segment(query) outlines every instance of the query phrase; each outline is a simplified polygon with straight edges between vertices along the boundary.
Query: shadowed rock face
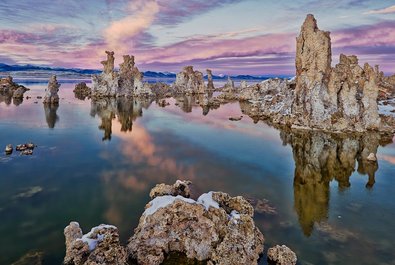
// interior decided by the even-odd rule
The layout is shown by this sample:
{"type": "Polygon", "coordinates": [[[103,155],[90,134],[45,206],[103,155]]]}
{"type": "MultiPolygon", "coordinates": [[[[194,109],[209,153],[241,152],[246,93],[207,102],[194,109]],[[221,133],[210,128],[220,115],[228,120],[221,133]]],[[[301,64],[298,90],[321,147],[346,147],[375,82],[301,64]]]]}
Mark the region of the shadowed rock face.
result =
{"type": "Polygon", "coordinates": [[[391,137],[383,137],[376,133],[366,133],[362,135],[356,135],[350,136],[326,134],[314,131],[305,131],[301,132],[297,131],[282,131],[281,136],[284,142],[292,146],[295,164],[294,187],[294,206],[299,218],[300,224],[305,235],[310,236],[316,223],[324,221],[328,218],[328,214],[330,195],[330,182],[334,180],[338,182],[338,186],[340,190],[347,189],[350,185],[350,177],[355,170],[364,175],[368,175],[366,188],[373,188],[375,181],[375,173],[378,169],[378,162],[367,160],[370,153],[376,154],[379,146],[388,144],[392,142],[391,137]]]}
{"type": "Polygon", "coordinates": [[[215,89],[213,81],[212,71],[209,69],[206,70],[207,74],[207,78],[208,80],[207,89],[209,90],[213,90],[215,89]]]}

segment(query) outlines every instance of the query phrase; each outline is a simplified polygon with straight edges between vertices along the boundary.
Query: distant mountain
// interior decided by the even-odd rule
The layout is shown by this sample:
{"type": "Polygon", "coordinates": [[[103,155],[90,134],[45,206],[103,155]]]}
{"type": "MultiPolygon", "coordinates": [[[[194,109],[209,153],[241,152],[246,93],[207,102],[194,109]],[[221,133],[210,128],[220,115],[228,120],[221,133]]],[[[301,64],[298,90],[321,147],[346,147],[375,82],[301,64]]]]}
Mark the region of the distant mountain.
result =
{"type": "MultiPolygon", "coordinates": [[[[99,74],[103,71],[100,70],[90,69],[68,68],[56,67],[40,66],[27,64],[25,65],[8,65],[0,62],[0,72],[17,72],[21,74],[29,74],[37,72],[58,72],[64,74],[66,73],[71,74],[84,75],[89,76],[95,74],[99,74]]],[[[167,78],[172,79],[176,78],[176,74],[169,72],[162,72],[146,71],[144,73],[144,77],[151,78],[167,78]]],[[[237,80],[263,80],[273,77],[271,76],[264,76],[242,75],[232,75],[230,79],[237,80]]],[[[227,80],[228,76],[221,74],[219,75],[213,75],[213,80],[227,80]]],[[[207,76],[204,77],[207,79],[207,76]]]]}

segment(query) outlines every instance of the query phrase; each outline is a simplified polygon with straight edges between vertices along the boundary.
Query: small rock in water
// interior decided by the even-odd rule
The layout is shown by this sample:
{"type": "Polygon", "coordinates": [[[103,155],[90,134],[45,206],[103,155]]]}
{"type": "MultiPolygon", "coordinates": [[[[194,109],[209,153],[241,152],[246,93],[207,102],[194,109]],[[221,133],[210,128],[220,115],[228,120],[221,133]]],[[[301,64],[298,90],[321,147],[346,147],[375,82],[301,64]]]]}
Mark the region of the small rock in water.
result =
{"type": "Polygon", "coordinates": [[[6,156],[7,155],[8,155],[12,154],[13,150],[13,146],[10,144],[8,144],[5,149],[6,156]]]}
{"type": "Polygon", "coordinates": [[[26,149],[22,151],[21,151],[20,155],[32,155],[33,153],[34,152],[30,149],[26,149]]]}
{"type": "Polygon", "coordinates": [[[370,153],[366,159],[369,161],[375,162],[376,161],[377,161],[376,155],[374,153],[370,153]]]}
{"type": "Polygon", "coordinates": [[[37,99],[42,99],[42,96],[37,96],[37,99]]]}
{"type": "Polygon", "coordinates": [[[240,116],[238,117],[230,117],[229,120],[232,121],[240,121],[243,117],[244,116],[240,116]]]}
{"type": "Polygon", "coordinates": [[[268,259],[269,264],[282,265],[295,265],[297,261],[297,257],[296,255],[291,249],[284,245],[280,246],[281,245],[277,245],[273,247],[268,249],[267,257],[268,259]]]}

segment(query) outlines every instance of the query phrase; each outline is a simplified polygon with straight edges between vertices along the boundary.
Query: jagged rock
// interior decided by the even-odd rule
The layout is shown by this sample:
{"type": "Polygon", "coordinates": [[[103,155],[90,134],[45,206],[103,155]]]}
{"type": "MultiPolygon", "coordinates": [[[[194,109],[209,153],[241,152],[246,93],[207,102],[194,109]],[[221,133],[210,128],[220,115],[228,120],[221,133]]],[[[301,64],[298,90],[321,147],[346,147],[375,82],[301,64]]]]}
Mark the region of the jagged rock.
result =
{"type": "Polygon", "coordinates": [[[208,82],[207,87],[208,90],[213,90],[215,89],[213,81],[212,71],[210,69],[206,69],[207,74],[207,78],[208,82]]]}
{"type": "Polygon", "coordinates": [[[176,92],[179,93],[193,94],[206,93],[206,89],[207,89],[204,83],[204,80],[203,75],[201,72],[193,70],[193,66],[185,66],[182,71],[176,75],[176,80],[173,86],[176,92]]]}
{"type": "Polygon", "coordinates": [[[87,86],[88,85],[84,82],[83,82],[76,84],[74,89],[73,91],[76,95],[78,98],[83,99],[86,97],[89,97],[91,94],[91,88],[87,86]]]}
{"type": "Polygon", "coordinates": [[[182,197],[189,198],[190,196],[190,190],[189,185],[192,183],[189,181],[185,181],[177,180],[175,184],[171,185],[162,184],[158,184],[152,189],[151,190],[149,195],[151,199],[153,199],[159,196],[169,195],[174,196],[181,195],[182,197]]]}
{"type": "Polygon", "coordinates": [[[114,56],[114,52],[112,51],[105,51],[105,52],[107,55],[107,59],[106,61],[102,61],[101,64],[102,64],[104,68],[103,72],[106,74],[110,74],[113,73],[114,67],[114,63],[115,59],[114,56]]]}
{"type": "Polygon", "coordinates": [[[120,265],[127,264],[128,256],[125,248],[120,245],[118,230],[115,226],[107,225],[102,225],[92,228],[90,232],[85,235],[82,234],[82,230],[77,222],[71,222],[64,230],[66,245],[66,255],[64,259],[64,264],[68,265],[99,264],[105,265],[106,264],[115,264],[120,265]]]}
{"type": "Polygon", "coordinates": [[[296,255],[291,249],[284,245],[280,246],[281,245],[277,245],[273,247],[268,249],[268,251],[267,255],[269,264],[278,265],[295,265],[297,262],[297,257],[296,255]]]}
{"type": "Polygon", "coordinates": [[[114,52],[106,51],[107,56],[107,60],[101,62],[104,68],[102,73],[99,75],[92,75],[92,96],[97,97],[115,96],[119,88],[119,78],[118,74],[114,70],[114,52]]]}
{"type": "Polygon", "coordinates": [[[223,92],[233,93],[237,92],[235,87],[234,82],[230,77],[229,75],[227,81],[227,82],[223,88],[222,89],[223,92]]]}
{"type": "Polygon", "coordinates": [[[150,89],[156,99],[159,99],[167,97],[171,97],[173,92],[170,86],[167,84],[160,82],[156,82],[158,83],[150,84],[150,89]]]}
{"type": "MultiPolygon", "coordinates": [[[[10,76],[3,78],[0,79],[0,96],[8,97],[10,101],[11,97],[14,99],[14,104],[15,103],[19,103],[15,101],[16,100],[22,100],[25,92],[29,90],[29,89],[21,85],[16,84],[18,83],[13,82],[13,78],[10,76]]],[[[20,104],[16,104],[14,105],[18,105],[20,104]]],[[[21,103],[21,102],[22,101],[18,102],[21,103]]]]}
{"type": "Polygon", "coordinates": [[[8,144],[5,148],[5,154],[8,155],[12,154],[13,150],[13,146],[10,144],[8,144]]]}
{"type": "Polygon", "coordinates": [[[58,94],[59,88],[61,85],[57,82],[56,75],[52,75],[48,83],[48,87],[46,91],[46,94],[43,101],[44,104],[58,104],[59,102],[59,98],[58,94]]]}
{"type": "Polygon", "coordinates": [[[156,197],[147,205],[133,236],[129,241],[128,248],[131,258],[136,259],[139,264],[148,264],[153,265],[163,263],[166,253],[175,252],[184,252],[189,259],[205,260],[212,264],[256,264],[259,257],[263,250],[263,236],[253,222],[253,207],[241,197],[232,197],[225,193],[217,192],[210,192],[200,196],[197,201],[180,196],[171,196],[167,195],[156,197]]]}
{"type": "Polygon", "coordinates": [[[243,80],[240,82],[240,89],[243,90],[247,88],[248,86],[248,85],[247,81],[243,80]]]}

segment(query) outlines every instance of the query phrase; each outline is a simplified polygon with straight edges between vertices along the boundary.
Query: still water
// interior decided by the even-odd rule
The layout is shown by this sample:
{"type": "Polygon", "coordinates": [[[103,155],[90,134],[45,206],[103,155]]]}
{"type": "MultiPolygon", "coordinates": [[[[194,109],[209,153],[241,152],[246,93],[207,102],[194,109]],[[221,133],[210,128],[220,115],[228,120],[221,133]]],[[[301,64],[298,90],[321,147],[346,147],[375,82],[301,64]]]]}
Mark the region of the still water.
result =
{"type": "MultiPolygon", "coordinates": [[[[275,244],[286,244],[297,253],[300,264],[395,264],[394,240],[395,224],[395,146],[392,139],[373,134],[358,136],[337,136],[318,133],[292,133],[275,129],[262,122],[254,123],[247,115],[239,122],[229,121],[228,117],[242,115],[241,106],[237,101],[212,110],[203,109],[189,97],[166,100],[171,104],[162,109],[156,102],[120,99],[92,101],[76,99],[72,91],[75,83],[67,82],[60,87],[60,105],[56,107],[45,107],[37,96],[44,96],[45,83],[25,83],[31,90],[24,95],[32,97],[16,104],[0,95],[0,148],[31,141],[38,145],[32,156],[20,156],[16,151],[10,156],[0,153],[0,264],[10,264],[29,254],[43,257],[43,264],[61,264],[65,251],[63,229],[72,220],[78,221],[85,232],[102,222],[118,226],[124,244],[132,234],[147,201],[149,190],[157,183],[172,183],[177,179],[193,180],[194,197],[211,190],[220,190],[235,196],[242,195],[251,200],[256,209],[254,219],[265,237],[265,249],[275,244]],[[371,152],[377,152],[378,162],[372,163],[363,158],[371,152]]],[[[267,264],[264,257],[259,264],[267,264]]]]}

